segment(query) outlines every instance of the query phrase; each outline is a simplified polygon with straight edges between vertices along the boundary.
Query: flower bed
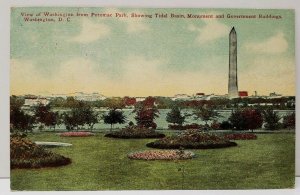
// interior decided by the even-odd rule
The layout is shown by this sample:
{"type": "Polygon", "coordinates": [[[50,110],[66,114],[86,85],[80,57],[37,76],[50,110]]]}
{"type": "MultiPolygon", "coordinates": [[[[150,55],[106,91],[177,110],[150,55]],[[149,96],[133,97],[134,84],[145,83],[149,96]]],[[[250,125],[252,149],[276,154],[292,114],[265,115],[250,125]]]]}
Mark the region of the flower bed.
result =
{"type": "Polygon", "coordinates": [[[64,132],[66,133],[61,133],[60,136],[65,137],[85,137],[92,136],[96,135],[94,133],[86,132],[64,132]]]}
{"type": "Polygon", "coordinates": [[[71,163],[71,159],[47,150],[40,146],[39,146],[28,139],[24,137],[17,135],[12,135],[10,139],[10,153],[11,165],[11,169],[20,168],[31,168],[54,167],[66,165],[67,165],[71,163]]]}
{"type": "Polygon", "coordinates": [[[195,149],[205,149],[222,148],[226,147],[237,146],[236,142],[231,142],[223,136],[219,136],[214,134],[202,132],[197,130],[187,130],[180,134],[175,136],[166,137],[147,144],[145,145],[152,148],[169,149],[176,149],[183,148],[188,149],[186,148],[195,149]]]}
{"type": "Polygon", "coordinates": [[[257,136],[255,134],[245,133],[237,133],[233,134],[228,134],[224,136],[226,138],[230,140],[250,140],[257,139],[257,136]]]}
{"type": "Polygon", "coordinates": [[[130,127],[124,128],[119,131],[112,132],[105,135],[105,137],[118,138],[128,139],[135,138],[161,138],[165,137],[165,135],[157,132],[153,129],[151,129],[143,127],[133,126],[135,127],[130,127]]]}
{"type": "Polygon", "coordinates": [[[194,155],[195,154],[189,151],[175,150],[146,150],[148,151],[144,151],[136,152],[128,154],[128,158],[132,159],[149,160],[180,160],[189,159],[193,158],[194,155]]]}

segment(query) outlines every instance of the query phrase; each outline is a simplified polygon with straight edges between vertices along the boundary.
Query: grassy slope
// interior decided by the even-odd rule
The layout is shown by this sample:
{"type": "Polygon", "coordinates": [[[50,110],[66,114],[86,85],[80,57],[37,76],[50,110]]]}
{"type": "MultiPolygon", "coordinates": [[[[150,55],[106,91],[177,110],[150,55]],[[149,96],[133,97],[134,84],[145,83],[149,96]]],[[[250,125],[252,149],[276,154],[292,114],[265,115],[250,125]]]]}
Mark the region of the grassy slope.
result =
{"type": "Polygon", "coordinates": [[[241,141],[237,141],[238,146],[224,149],[193,150],[197,155],[195,159],[183,161],[149,161],[131,160],[127,158],[126,154],[132,151],[147,149],[144,145],[154,139],[132,140],[127,140],[108,138],[103,137],[103,134],[97,134],[97,136],[81,138],[63,138],[51,133],[42,133],[29,136],[32,140],[39,141],[54,141],[72,143],[74,146],[51,149],[57,152],[71,158],[73,162],[72,164],[64,167],[24,170],[13,170],[11,173],[11,188],[14,190],[105,190],[140,189],[211,189],[264,188],[289,188],[294,186],[294,171],[295,153],[294,134],[274,134],[258,135],[258,140],[241,141]],[[182,172],[177,169],[184,166],[185,173],[183,179],[182,172]]]}

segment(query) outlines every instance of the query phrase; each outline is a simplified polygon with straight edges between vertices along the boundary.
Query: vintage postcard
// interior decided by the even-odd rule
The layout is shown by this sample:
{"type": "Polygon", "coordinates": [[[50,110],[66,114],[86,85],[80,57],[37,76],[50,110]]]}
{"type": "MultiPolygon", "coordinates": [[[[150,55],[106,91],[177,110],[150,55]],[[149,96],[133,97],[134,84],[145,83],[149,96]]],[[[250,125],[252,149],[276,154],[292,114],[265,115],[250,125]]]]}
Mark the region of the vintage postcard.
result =
{"type": "Polygon", "coordinates": [[[11,190],[72,190],[194,190],[217,189],[268,189],[293,188],[295,177],[295,17],[294,10],[248,9],[150,8],[53,7],[12,7],[11,12],[10,113],[10,133],[11,190]]]}

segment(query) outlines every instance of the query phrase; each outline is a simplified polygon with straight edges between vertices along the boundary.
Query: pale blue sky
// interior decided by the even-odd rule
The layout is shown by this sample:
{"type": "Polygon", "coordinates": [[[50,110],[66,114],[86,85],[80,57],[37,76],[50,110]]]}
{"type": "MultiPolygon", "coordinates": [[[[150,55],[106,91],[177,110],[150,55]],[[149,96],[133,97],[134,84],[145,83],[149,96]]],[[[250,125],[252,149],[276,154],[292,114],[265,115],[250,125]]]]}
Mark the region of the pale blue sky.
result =
{"type": "Polygon", "coordinates": [[[31,93],[36,94],[67,93],[77,91],[98,92],[108,96],[139,96],[158,95],[171,96],[178,93],[193,94],[199,92],[222,94],[227,93],[228,71],[228,35],[230,30],[234,25],[238,36],[238,68],[239,90],[247,90],[251,95],[255,89],[261,94],[267,94],[274,91],[286,95],[295,95],[294,26],[294,12],[290,10],[240,10],[218,9],[132,9],[96,8],[13,8],[11,22],[11,94],[18,94],[31,93]],[[116,18],[72,17],[70,22],[43,23],[31,22],[25,22],[21,16],[22,12],[37,14],[45,11],[67,13],[125,13],[152,14],[154,18],[155,13],[180,14],[225,14],[225,19],[182,19],[166,18],[160,19],[152,18],[138,19],[129,17],[120,19],[116,18]],[[245,15],[264,14],[280,15],[283,19],[226,19],[227,14],[241,14],[245,15]]]}

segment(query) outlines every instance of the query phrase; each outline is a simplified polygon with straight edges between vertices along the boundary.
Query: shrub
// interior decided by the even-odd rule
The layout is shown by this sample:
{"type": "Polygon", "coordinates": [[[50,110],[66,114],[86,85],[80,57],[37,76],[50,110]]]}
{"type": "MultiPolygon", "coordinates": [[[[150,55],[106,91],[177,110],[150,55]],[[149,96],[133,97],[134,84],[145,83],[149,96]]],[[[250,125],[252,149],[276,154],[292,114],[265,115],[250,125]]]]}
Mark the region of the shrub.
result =
{"type": "Polygon", "coordinates": [[[230,140],[248,140],[257,139],[257,136],[255,134],[245,133],[236,133],[234,134],[229,134],[225,135],[225,139],[226,138],[230,140]]]}
{"type": "Polygon", "coordinates": [[[146,146],[154,148],[167,149],[176,149],[183,148],[200,149],[221,148],[225,147],[236,146],[237,144],[233,142],[231,142],[227,139],[225,137],[219,136],[215,134],[202,132],[203,131],[193,130],[187,130],[182,133],[177,135],[163,138],[147,144],[146,146]]]}
{"type": "Polygon", "coordinates": [[[193,158],[194,155],[195,154],[189,151],[177,150],[148,150],[146,151],[136,152],[128,154],[128,158],[132,159],[151,160],[180,160],[189,159],[193,158]]]}
{"type": "Polygon", "coordinates": [[[181,125],[183,124],[185,120],[185,116],[181,114],[181,111],[178,106],[173,106],[170,112],[168,112],[166,117],[166,121],[170,123],[173,123],[173,125],[178,124],[176,125],[181,125]]]}
{"type": "Polygon", "coordinates": [[[263,123],[263,119],[262,115],[260,111],[255,109],[245,108],[245,109],[234,111],[229,118],[229,120],[233,127],[234,128],[238,130],[247,130],[251,129],[251,130],[259,128],[261,128],[261,127],[263,123]]]}
{"type": "Polygon", "coordinates": [[[218,130],[220,129],[221,124],[215,120],[211,123],[210,127],[211,129],[218,130]]]}
{"type": "Polygon", "coordinates": [[[157,132],[153,129],[144,127],[136,126],[131,126],[122,129],[119,131],[112,132],[105,135],[105,137],[120,138],[130,139],[131,138],[160,138],[165,137],[165,135],[157,132]]]}
{"type": "Polygon", "coordinates": [[[23,136],[15,134],[11,136],[10,141],[10,153],[11,165],[11,169],[20,168],[32,168],[53,167],[67,165],[71,163],[71,159],[58,154],[56,154],[43,148],[43,147],[37,145],[28,139],[23,136]]]}
{"type": "Polygon", "coordinates": [[[81,131],[77,132],[65,132],[60,134],[60,136],[65,137],[83,137],[94,136],[95,134],[93,133],[81,131]]]}
{"type": "Polygon", "coordinates": [[[279,120],[281,119],[277,113],[272,109],[265,109],[267,110],[263,110],[262,114],[263,114],[264,121],[266,124],[265,123],[265,128],[271,130],[275,130],[280,128],[280,125],[279,120]]]}
{"type": "Polygon", "coordinates": [[[207,107],[203,106],[199,107],[195,107],[193,111],[194,119],[200,119],[204,121],[206,126],[208,126],[208,121],[214,120],[215,119],[221,116],[220,115],[220,114],[212,108],[207,107]]]}
{"type": "Polygon", "coordinates": [[[220,125],[220,129],[227,130],[232,129],[232,124],[228,121],[223,121],[220,125]]]}
{"type": "Polygon", "coordinates": [[[295,127],[295,114],[294,112],[292,113],[287,115],[283,117],[283,127],[286,128],[294,129],[295,127]]]}

